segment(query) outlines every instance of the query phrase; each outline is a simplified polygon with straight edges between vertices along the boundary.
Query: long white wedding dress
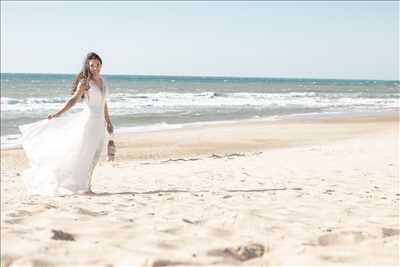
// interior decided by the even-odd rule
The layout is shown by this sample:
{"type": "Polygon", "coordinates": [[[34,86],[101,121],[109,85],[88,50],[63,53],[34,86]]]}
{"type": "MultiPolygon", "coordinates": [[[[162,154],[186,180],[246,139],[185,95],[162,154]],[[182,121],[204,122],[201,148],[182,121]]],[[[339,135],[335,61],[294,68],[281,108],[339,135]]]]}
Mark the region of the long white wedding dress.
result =
{"type": "Polygon", "coordinates": [[[69,113],[56,118],[41,120],[34,123],[19,126],[22,136],[22,145],[30,162],[30,168],[21,173],[27,190],[29,194],[62,195],[79,193],[83,193],[90,190],[91,179],[94,168],[99,160],[104,145],[105,133],[104,105],[108,94],[108,89],[105,83],[103,90],[99,88],[91,81],[83,99],[84,105],[84,109],[77,113],[69,113]]]}

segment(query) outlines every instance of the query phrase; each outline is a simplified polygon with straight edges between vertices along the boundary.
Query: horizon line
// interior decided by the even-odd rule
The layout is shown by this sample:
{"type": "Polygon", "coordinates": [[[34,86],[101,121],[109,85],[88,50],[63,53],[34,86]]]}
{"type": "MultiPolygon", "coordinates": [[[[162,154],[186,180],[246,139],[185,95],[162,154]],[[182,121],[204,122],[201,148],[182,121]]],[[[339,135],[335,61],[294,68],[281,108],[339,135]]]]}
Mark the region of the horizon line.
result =
{"type": "MultiPolygon", "coordinates": [[[[400,79],[395,80],[393,79],[375,79],[367,78],[369,79],[361,78],[326,78],[304,77],[284,77],[250,76],[237,76],[215,75],[182,75],[160,74],[121,74],[103,73],[100,75],[104,75],[108,76],[112,75],[117,76],[141,76],[158,77],[162,76],[163,77],[196,77],[200,78],[204,77],[211,78],[239,78],[262,79],[294,79],[317,80],[339,80],[368,81],[384,81],[399,82],[400,79]]],[[[0,72],[0,75],[7,74],[34,74],[41,75],[78,75],[75,73],[53,73],[31,72],[0,72]]]]}

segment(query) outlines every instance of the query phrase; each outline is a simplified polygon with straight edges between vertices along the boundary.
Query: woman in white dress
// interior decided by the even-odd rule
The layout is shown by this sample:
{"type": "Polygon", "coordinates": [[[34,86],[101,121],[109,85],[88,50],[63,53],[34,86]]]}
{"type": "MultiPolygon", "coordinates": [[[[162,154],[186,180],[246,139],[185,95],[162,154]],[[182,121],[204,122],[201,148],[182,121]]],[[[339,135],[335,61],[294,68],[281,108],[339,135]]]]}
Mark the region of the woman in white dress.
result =
{"type": "Polygon", "coordinates": [[[108,92],[108,88],[100,73],[102,65],[102,59],[95,53],[89,53],[86,57],[81,71],[76,77],[72,87],[72,95],[65,103],[63,108],[54,114],[49,114],[47,119],[33,123],[19,126],[22,136],[22,145],[30,162],[31,167],[21,173],[29,193],[34,194],[59,195],[82,193],[91,193],[91,179],[94,168],[98,161],[104,145],[106,128],[110,136],[113,132],[113,127],[109,117],[106,99],[108,92]],[[83,101],[85,107],[81,112],[64,114],[79,101],[83,101]]]}

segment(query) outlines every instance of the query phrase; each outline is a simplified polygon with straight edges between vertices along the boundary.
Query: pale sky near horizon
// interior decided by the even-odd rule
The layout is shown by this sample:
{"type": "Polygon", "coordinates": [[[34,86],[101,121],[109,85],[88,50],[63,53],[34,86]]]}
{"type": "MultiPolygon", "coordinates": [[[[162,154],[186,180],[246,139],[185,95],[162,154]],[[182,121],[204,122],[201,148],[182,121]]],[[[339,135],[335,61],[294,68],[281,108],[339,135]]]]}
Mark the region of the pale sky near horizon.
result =
{"type": "Polygon", "coordinates": [[[358,2],[305,2],[222,2],[123,2],[23,2],[1,1],[1,72],[42,73],[77,73],[87,52],[96,51],[103,59],[103,73],[108,74],[222,76],[318,78],[399,80],[399,3],[394,1],[358,2]]]}

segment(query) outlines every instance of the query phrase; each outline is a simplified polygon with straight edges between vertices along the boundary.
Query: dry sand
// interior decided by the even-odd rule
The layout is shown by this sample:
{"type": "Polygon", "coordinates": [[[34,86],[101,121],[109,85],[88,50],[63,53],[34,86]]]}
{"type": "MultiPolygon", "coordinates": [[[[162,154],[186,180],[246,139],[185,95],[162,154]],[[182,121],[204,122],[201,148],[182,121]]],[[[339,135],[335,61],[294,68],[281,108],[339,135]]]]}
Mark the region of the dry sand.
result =
{"type": "Polygon", "coordinates": [[[31,196],[26,195],[18,172],[27,167],[26,159],[21,149],[1,151],[1,266],[166,266],[233,265],[259,266],[280,265],[316,265],[359,264],[368,265],[399,264],[399,117],[365,117],[318,120],[246,121],[147,133],[116,135],[117,157],[115,162],[106,162],[104,157],[95,170],[93,181],[94,195],[79,195],[59,197],[31,196]]]}

